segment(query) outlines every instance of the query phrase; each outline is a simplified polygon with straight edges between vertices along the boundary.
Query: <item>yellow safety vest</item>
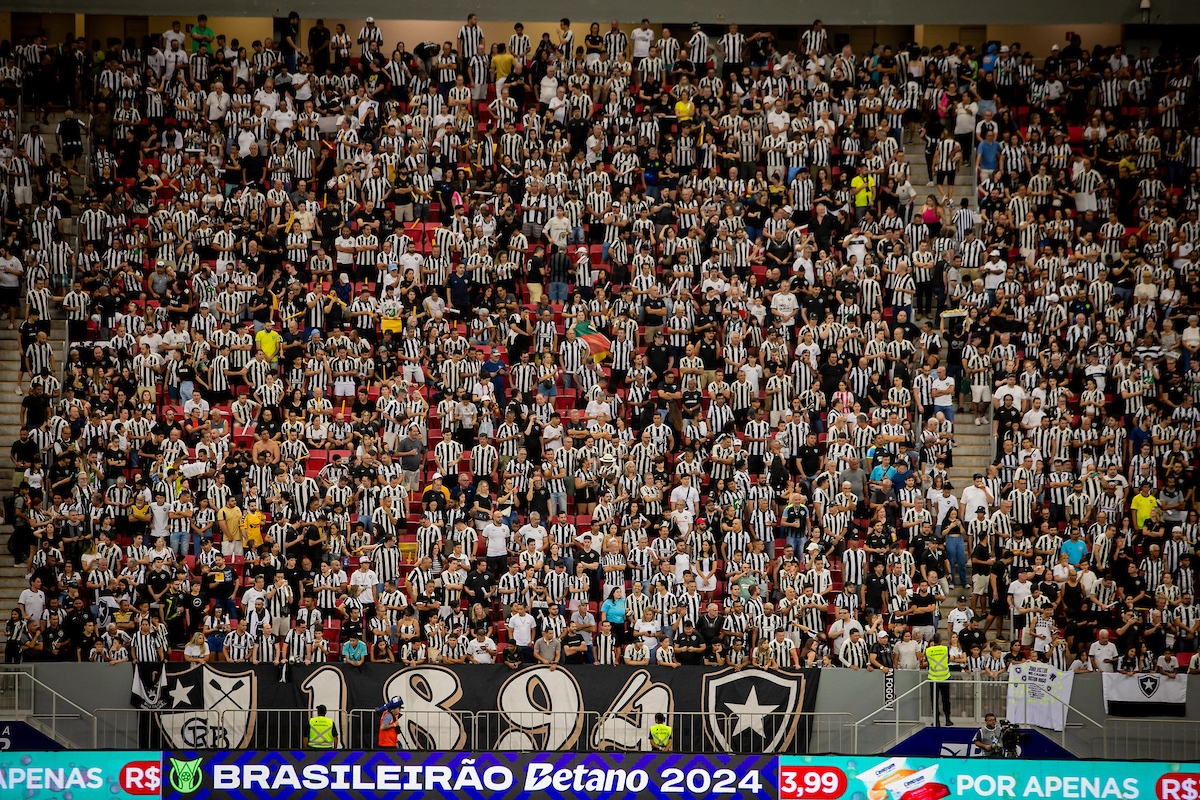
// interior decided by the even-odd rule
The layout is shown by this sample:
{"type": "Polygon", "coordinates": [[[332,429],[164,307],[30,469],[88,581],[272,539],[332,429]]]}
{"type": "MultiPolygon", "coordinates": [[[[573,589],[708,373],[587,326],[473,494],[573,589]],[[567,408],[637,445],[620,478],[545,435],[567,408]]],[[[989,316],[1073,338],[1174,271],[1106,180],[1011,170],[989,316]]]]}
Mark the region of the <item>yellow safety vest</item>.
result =
{"type": "Polygon", "coordinates": [[[313,749],[330,749],[334,748],[333,731],[334,724],[332,719],[322,716],[317,716],[310,719],[309,747],[313,749]]]}
{"type": "Polygon", "coordinates": [[[653,744],[660,748],[664,748],[668,746],[671,740],[672,734],[672,730],[670,726],[663,724],[655,724],[650,729],[650,733],[653,744]]]}
{"type": "Polygon", "coordinates": [[[927,676],[930,681],[939,682],[948,680],[950,676],[950,669],[948,657],[948,647],[944,645],[926,647],[925,654],[927,662],[927,676]]]}

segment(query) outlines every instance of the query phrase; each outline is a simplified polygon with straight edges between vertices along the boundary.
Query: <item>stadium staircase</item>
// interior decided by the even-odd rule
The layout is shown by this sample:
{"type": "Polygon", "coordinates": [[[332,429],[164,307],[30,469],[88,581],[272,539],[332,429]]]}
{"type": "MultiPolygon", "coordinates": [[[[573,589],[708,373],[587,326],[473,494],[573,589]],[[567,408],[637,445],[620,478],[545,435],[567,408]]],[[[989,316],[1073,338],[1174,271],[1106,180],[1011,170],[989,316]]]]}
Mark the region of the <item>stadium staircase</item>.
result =
{"type": "MultiPolygon", "coordinates": [[[[8,449],[19,435],[21,402],[24,396],[17,394],[20,359],[18,331],[8,329],[6,324],[0,321],[0,454],[5,468],[0,471],[0,479],[9,484],[13,473],[12,463],[8,459],[8,449]]],[[[11,519],[6,518],[0,528],[0,541],[5,546],[0,554],[0,610],[7,618],[7,611],[15,606],[21,592],[27,586],[24,566],[13,566],[7,551],[8,538],[12,530],[11,519]]],[[[9,486],[1,486],[0,491],[7,495],[9,491],[9,486]]]]}
{"type": "MultiPolygon", "coordinates": [[[[953,465],[949,471],[956,495],[971,482],[971,476],[977,472],[983,472],[991,462],[993,449],[990,421],[987,426],[975,426],[973,414],[969,412],[956,414],[954,431],[956,446],[953,453],[953,465]]],[[[905,157],[911,166],[911,182],[917,193],[913,203],[919,209],[928,194],[937,195],[936,187],[927,185],[930,178],[925,164],[923,143],[918,141],[905,145],[905,157]]],[[[963,199],[967,199],[972,209],[977,211],[977,180],[974,165],[961,169],[953,191],[951,200],[954,208],[958,208],[963,199]]]]}
{"type": "MultiPolygon", "coordinates": [[[[8,459],[9,446],[19,437],[21,402],[28,387],[28,375],[24,387],[17,382],[21,358],[18,331],[9,329],[0,319],[0,453],[5,469],[0,471],[0,480],[8,485],[12,474],[11,463],[8,459]]],[[[16,606],[20,594],[27,586],[25,565],[14,566],[7,552],[8,539],[12,531],[12,519],[5,518],[0,526],[0,612],[7,616],[7,611],[16,606]]],[[[49,340],[55,348],[56,375],[65,357],[66,322],[57,315],[52,321],[49,340]]],[[[54,131],[58,123],[65,116],[60,112],[49,113],[49,124],[41,124],[41,135],[48,154],[58,152],[54,131]]],[[[77,229],[74,217],[81,209],[73,205],[71,218],[64,220],[61,229],[68,242],[78,251],[77,229]]],[[[22,112],[19,124],[19,136],[27,133],[31,124],[38,122],[30,112],[22,112]]],[[[83,195],[87,184],[82,177],[74,177],[71,182],[77,198],[83,195]]],[[[5,495],[9,495],[9,487],[5,484],[0,490],[5,495]]],[[[78,117],[86,123],[88,118],[85,113],[78,117]]],[[[89,142],[85,133],[85,152],[89,142]]],[[[76,167],[81,173],[85,171],[81,165],[76,167]]],[[[18,325],[22,317],[18,313],[18,325]]]]}

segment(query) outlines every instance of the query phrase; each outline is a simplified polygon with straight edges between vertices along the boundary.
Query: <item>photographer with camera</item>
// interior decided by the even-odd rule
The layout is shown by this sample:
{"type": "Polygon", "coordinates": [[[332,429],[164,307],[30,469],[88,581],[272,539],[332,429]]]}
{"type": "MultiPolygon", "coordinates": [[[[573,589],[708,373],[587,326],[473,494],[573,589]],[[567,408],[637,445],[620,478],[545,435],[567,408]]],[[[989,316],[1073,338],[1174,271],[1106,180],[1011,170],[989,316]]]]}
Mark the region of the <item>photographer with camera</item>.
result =
{"type": "Polygon", "coordinates": [[[1004,750],[1001,737],[1002,731],[995,714],[990,713],[985,716],[984,725],[978,730],[972,743],[985,753],[987,757],[1002,757],[1004,750]]]}

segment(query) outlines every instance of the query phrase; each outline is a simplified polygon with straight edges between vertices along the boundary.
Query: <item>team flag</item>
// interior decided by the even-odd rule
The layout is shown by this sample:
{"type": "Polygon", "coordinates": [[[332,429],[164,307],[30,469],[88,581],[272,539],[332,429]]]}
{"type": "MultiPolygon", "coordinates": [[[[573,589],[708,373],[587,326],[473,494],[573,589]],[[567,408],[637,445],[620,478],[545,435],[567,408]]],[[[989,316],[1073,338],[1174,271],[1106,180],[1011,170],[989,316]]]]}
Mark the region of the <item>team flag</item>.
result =
{"type": "Polygon", "coordinates": [[[611,349],[611,340],[605,335],[595,330],[589,321],[583,321],[576,324],[574,328],[576,335],[585,342],[594,361],[598,363],[602,361],[608,356],[611,349]]]}

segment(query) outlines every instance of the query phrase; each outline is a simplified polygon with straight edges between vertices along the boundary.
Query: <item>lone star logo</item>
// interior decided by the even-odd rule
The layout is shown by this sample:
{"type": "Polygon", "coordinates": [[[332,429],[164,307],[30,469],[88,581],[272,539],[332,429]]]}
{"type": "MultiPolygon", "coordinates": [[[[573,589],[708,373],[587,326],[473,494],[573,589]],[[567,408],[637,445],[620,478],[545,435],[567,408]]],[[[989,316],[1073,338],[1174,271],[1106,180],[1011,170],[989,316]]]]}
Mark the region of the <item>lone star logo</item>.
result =
{"type": "Polygon", "coordinates": [[[767,735],[764,725],[764,714],[769,714],[779,708],[779,704],[764,704],[759,702],[757,686],[752,686],[745,702],[741,703],[726,702],[726,706],[736,719],[736,723],[730,736],[736,737],[748,729],[753,731],[765,739],[767,735]]]}
{"type": "Polygon", "coordinates": [[[800,674],[779,674],[751,668],[738,672],[731,670],[703,676],[703,692],[706,731],[713,744],[721,750],[769,753],[779,752],[791,744],[800,718],[797,713],[804,695],[804,676],[800,674]]]}
{"type": "Polygon", "coordinates": [[[182,705],[190,706],[191,702],[191,694],[194,687],[192,684],[176,680],[174,685],[168,692],[171,698],[171,708],[177,708],[182,705]]]}

